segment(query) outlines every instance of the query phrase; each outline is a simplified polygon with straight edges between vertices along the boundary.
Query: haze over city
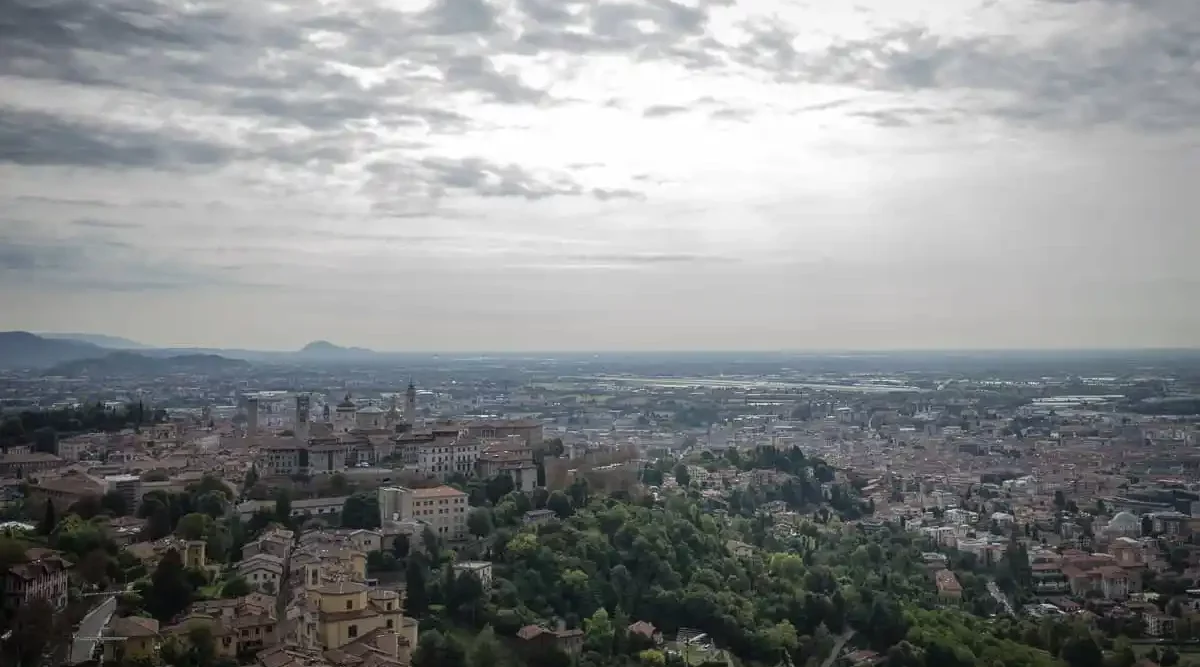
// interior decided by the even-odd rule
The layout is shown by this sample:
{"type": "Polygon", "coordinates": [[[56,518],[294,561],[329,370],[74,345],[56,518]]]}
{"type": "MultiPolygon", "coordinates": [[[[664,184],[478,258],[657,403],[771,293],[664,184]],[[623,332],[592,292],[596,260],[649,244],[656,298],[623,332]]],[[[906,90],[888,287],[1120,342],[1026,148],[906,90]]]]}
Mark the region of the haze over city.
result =
{"type": "Polygon", "coordinates": [[[1168,0],[815,2],[577,2],[570,0],[278,3],[123,0],[55,3],[8,0],[0,39],[0,329],[105,333],[158,345],[294,349],[316,339],[386,350],[1139,348],[1200,346],[1196,275],[1200,94],[1200,3],[1168,0]]]}

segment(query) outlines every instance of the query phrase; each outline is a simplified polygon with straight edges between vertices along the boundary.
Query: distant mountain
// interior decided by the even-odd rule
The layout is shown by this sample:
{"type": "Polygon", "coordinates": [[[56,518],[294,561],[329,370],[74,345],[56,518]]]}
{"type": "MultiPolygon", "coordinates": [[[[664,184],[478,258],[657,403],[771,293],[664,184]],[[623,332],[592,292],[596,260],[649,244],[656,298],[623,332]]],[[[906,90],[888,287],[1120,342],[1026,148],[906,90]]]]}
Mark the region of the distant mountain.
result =
{"type": "Polygon", "coordinates": [[[105,349],[94,344],[72,340],[59,340],[47,338],[23,331],[0,332],[0,368],[11,369],[31,369],[42,368],[74,360],[100,356],[106,353],[105,349]]]}
{"type": "Polygon", "coordinates": [[[46,370],[44,375],[51,376],[74,377],[117,377],[140,376],[155,377],[178,374],[197,375],[217,375],[247,371],[251,366],[250,362],[239,359],[233,359],[211,354],[186,354],[161,358],[132,352],[122,351],[111,353],[101,357],[75,360],[56,365],[46,370]]]}
{"type": "Polygon", "coordinates": [[[117,350],[134,350],[149,349],[150,346],[125,338],[101,334],[75,333],[37,333],[40,337],[53,340],[64,340],[88,343],[103,348],[117,350]]]}
{"type": "Polygon", "coordinates": [[[299,359],[318,360],[338,360],[353,359],[378,356],[376,352],[365,348],[355,347],[344,347],[336,345],[327,341],[322,340],[312,342],[306,345],[294,355],[299,359]]]}

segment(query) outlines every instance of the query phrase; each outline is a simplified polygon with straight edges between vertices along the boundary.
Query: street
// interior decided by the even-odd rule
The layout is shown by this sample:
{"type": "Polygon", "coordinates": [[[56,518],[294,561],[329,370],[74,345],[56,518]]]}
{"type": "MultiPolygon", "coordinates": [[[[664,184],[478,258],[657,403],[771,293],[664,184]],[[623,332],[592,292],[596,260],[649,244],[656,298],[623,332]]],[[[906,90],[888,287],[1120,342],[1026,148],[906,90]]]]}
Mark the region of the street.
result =
{"type": "Polygon", "coordinates": [[[96,639],[107,625],[117,606],[116,597],[111,596],[105,598],[102,602],[89,612],[80,623],[72,642],[68,664],[75,665],[88,661],[92,658],[97,643],[96,639]]]}
{"type": "Polygon", "coordinates": [[[993,580],[987,583],[987,589],[992,596],[1002,607],[1007,615],[1014,616],[1016,615],[1010,601],[1008,599],[999,589],[993,580]]]}

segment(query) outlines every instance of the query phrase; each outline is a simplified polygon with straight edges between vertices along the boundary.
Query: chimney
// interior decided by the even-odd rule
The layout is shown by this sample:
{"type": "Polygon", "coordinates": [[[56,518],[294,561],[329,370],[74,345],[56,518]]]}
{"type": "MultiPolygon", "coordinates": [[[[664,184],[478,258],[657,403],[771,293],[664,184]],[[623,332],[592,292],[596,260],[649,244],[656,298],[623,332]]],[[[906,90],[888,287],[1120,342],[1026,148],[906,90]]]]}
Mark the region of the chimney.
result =
{"type": "Polygon", "coordinates": [[[394,657],[398,657],[399,653],[399,635],[394,632],[380,634],[376,640],[376,647],[390,656],[394,657]]]}
{"type": "Polygon", "coordinates": [[[556,623],[556,632],[561,633],[566,632],[566,624],[564,619],[558,619],[556,623]]]}

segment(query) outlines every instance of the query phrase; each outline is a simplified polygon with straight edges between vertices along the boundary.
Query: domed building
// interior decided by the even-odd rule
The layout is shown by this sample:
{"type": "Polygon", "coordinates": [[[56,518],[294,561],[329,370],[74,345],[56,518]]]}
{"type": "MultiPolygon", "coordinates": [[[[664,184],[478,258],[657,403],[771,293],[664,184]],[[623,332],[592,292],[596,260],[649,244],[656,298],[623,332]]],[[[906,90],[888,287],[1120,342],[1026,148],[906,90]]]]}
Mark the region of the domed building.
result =
{"type": "Polygon", "coordinates": [[[356,424],[359,429],[377,429],[384,428],[385,411],[378,407],[371,405],[358,410],[356,414],[356,424]]]}
{"type": "Polygon", "coordinates": [[[1110,540],[1123,537],[1135,538],[1141,536],[1141,520],[1135,515],[1126,511],[1122,511],[1113,516],[1104,529],[1104,533],[1110,540]]]}

